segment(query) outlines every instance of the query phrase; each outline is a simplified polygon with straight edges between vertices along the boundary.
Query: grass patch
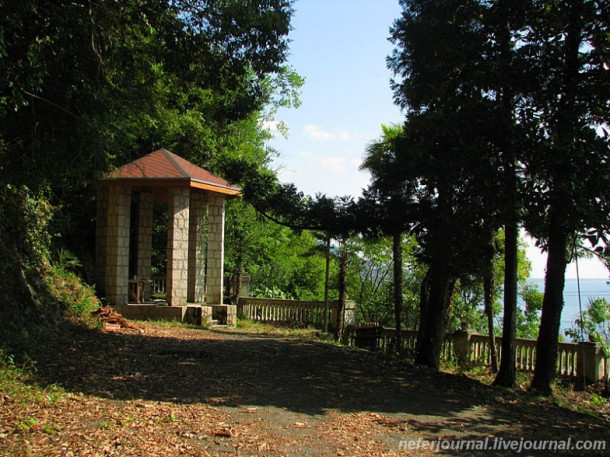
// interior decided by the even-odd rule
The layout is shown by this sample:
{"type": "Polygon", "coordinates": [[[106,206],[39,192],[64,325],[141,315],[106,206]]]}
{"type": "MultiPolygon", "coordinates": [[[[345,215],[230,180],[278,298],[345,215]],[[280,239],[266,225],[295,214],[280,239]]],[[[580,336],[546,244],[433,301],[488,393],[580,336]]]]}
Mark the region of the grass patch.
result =
{"type": "Polygon", "coordinates": [[[285,324],[278,324],[268,323],[246,319],[238,319],[234,331],[239,332],[252,334],[276,336],[299,339],[334,342],[333,336],[311,326],[303,328],[298,325],[292,327],[285,324]]]}
{"type": "MultiPolygon", "coordinates": [[[[185,328],[189,329],[202,330],[208,328],[204,325],[200,325],[189,323],[177,321],[161,319],[151,319],[144,322],[150,322],[158,325],[163,328],[185,328]]],[[[137,321],[132,319],[128,319],[128,321],[136,323],[137,321]]]]}
{"type": "MultiPolygon", "coordinates": [[[[56,386],[52,386],[45,388],[41,388],[32,380],[36,371],[34,363],[28,357],[20,367],[15,363],[13,357],[0,350],[0,391],[4,397],[4,400],[9,400],[15,404],[21,406],[33,403],[41,404],[50,404],[56,402],[65,392],[56,386]]],[[[24,426],[32,426],[26,422],[24,426]]]]}

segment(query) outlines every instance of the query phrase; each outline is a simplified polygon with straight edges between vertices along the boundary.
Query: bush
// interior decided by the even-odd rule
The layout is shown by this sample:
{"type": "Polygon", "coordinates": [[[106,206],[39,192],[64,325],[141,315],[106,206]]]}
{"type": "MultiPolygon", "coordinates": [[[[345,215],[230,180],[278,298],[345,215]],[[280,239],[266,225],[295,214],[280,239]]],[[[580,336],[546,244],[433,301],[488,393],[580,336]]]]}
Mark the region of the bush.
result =
{"type": "Polygon", "coordinates": [[[3,347],[18,350],[24,349],[30,336],[41,331],[45,333],[60,324],[66,311],[72,315],[80,315],[96,307],[99,303],[91,288],[83,284],[74,271],[80,264],[74,256],[66,251],[59,251],[57,261],[52,261],[49,251],[51,238],[47,226],[53,214],[53,207],[42,197],[33,195],[28,189],[5,185],[0,190],[0,340],[3,347]]]}

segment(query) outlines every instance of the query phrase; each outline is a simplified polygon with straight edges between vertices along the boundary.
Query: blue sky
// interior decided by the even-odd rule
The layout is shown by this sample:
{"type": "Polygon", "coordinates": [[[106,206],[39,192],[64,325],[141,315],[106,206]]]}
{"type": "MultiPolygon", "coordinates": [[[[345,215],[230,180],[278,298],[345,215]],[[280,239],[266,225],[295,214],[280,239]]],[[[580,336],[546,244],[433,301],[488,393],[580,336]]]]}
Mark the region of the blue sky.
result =
{"type": "Polygon", "coordinates": [[[295,183],[305,194],[349,195],[358,196],[369,181],[368,173],[358,171],[367,144],[381,135],[381,123],[398,123],[402,118],[400,111],[393,103],[389,82],[391,75],[385,64],[386,56],[391,53],[392,45],[387,40],[390,25],[401,12],[397,0],[298,0],[295,4],[295,12],[292,24],[289,64],[306,80],[301,95],[301,108],[281,111],[275,117],[289,127],[288,139],[278,138],[271,144],[281,153],[275,163],[282,181],[295,183]]]}
{"type": "MultiPolygon", "coordinates": [[[[381,124],[401,123],[403,115],[398,107],[394,105],[390,85],[391,73],[386,66],[386,57],[392,52],[393,46],[388,40],[390,27],[401,11],[398,0],[296,0],[292,24],[289,63],[306,81],[300,96],[302,104],[298,109],[281,109],[276,116],[276,120],[285,123],[288,128],[287,139],[278,134],[270,144],[280,155],[272,162],[282,182],[293,182],[304,194],[314,195],[320,193],[330,196],[352,195],[356,199],[369,182],[368,172],[358,170],[367,145],[381,136],[381,124]]],[[[581,277],[608,278],[608,272],[599,261],[583,261],[579,264],[581,277]]],[[[528,250],[528,256],[533,263],[532,277],[543,277],[546,258],[533,247],[528,250]]],[[[571,265],[567,272],[568,277],[576,277],[575,266],[571,265]]]]}

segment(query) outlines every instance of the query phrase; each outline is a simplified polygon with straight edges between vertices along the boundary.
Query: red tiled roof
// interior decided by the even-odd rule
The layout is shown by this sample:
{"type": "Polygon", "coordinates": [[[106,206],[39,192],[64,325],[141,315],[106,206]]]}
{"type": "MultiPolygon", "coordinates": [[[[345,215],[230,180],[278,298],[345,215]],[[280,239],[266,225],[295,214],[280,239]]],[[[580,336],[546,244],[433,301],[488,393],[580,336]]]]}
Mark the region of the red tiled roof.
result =
{"type": "Polygon", "coordinates": [[[103,181],[114,181],[118,180],[132,182],[142,183],[142,181],[183,181],[193,187],[206,189],[223,193],[240,194],[240,189],[232,185],[225,180],[214,175],[208,171],[164,149],[160,149],[121,167],[117,170],[108,174],[103,181]]]}

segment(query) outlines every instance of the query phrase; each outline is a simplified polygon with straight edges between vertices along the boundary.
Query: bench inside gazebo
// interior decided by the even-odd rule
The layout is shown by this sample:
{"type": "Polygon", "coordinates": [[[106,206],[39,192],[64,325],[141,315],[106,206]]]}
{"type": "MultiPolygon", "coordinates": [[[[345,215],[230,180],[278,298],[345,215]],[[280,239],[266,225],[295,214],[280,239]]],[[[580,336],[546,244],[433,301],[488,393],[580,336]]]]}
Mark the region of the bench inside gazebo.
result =
{"type": "Polygon", "coordinates": [[[224,221],[226,198],[240,195],[240,189],[207,171],[164,149],[160,149],[120,168],[100,180],[97,202],[96,243],[96,284],[99,294],[127,318],[176,320],[199,323],[218,318],[231,326],[235,321],[235,307],[223,304],[224,221]],[[166,204],[168,210],[166,296],[167,306],[158,306],[151,301],[153,210],[154,202],[166,204]]]}

